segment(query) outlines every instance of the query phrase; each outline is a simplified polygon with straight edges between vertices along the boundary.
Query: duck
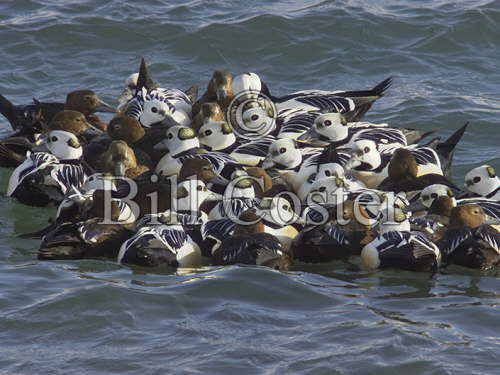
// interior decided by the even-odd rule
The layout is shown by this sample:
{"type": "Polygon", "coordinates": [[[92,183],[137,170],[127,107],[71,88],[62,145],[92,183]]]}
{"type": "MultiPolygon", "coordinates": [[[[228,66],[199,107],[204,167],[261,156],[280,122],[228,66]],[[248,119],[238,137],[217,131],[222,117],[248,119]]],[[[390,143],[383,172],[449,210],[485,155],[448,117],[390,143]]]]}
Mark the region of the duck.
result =
{"type": "Polygon", "coordinates": [[[130,225],[118,224],[106,224],[102,222],[102,218],[95,217],[84,221],[80,221],[76,223],[62,223],[43,237],[38,253],[38,260],[45,260],[80,259],[86,259],[107,258],[116,259],[121,244],[129,238],[133,233],[130,225]]]}
{"type": "Polygon", "coordinates": [[[209,152],[200,148],[200,144],[195,132],[192,128],[180,126],[175,126],[168,129],[164,140],[155,147],[160,148],[166,148],[168,151],[159,161],[155,169],[155,173],[165,176],[169,176],[178,175],[183,162],[190,158],[201,158],[209,161],[217,175],[224,183],[230,182],[230,177],[234,171],[242,167],[238,162],[226,154],[221,152],[213,151],[209,152]]]}
{"type": "Polygon", "coordinates": [[[355,121],[360,120],[371,107],[374,102],[383,96],[392,83],[392,78],[390,77],[381,82],[372,89],[368,90],[354,91],[336,91],[306,90],[295,92],[282,97],[276,97],[271,94],[268,87],[256,73],[249,72],[245,72],[233,78],[232,82],[233,92],[235,96],[243,92],[253,92],[263,94],[275,103],[279,111],[285,108],[294,108],[301,107],[310,108],[314,110],[327,110],[346,113],[349,121],[355,121]]]}
{"type": "Polygon", "coordinates": [[[85,181],[86,175],[81,164],[82,147],[75,135],[66,131],[54,130],[49,132],[45,142],[48,152],[27,152],[25,161],[14,170],[10,177],[6,196],[12,196],[22,203],[34,206],[45,206],[51,203],[60,203],[67,191],[72,187],[80,188],[85,181]]]}
{"type": "Polygon", "coordinates": [[[251,211],[245,211],[240,215],[238,224],[235,225],[233,236],[224,239],[212,254],[212,263],[215,265],[227,265],[240,264],[255,265],[267,267],[277,270],[285,271],[289,269],[292,263],[291,257],[289,253],[276,236],[266,233],[264,225],[258,215],[251,211]]]}
{"type": "MultiPolygon", "coordinates": [[[[262,167],[267,170],[271,168],[277,169],[286,182],[290,184],[294,192],[298,192],[300,188],[314,173],[322,175],[324,170],[337,169],[337,161],[330,163],[329,161],[322,163],[322,155],[325,156],[326,150],[319,148],[314,148],[310,147],[304,148],[299,148],[299,143],[291,139],[278,139],[270,145],[268,155],[262,163],[262,167]]],[[[349,159],[349,155],[345,152],[338,152],[336,156],[342,165],[349,159]]]]}
{"type": "Polygon", "coordinates": [[[358,215],[354,214],[357,207],[354,201],[349,200],[340,203],[340,208],[335,207],[334,212],[341,208],[340,216],[333,221],[318,225],[306,226],[293,240],[291,249],[294,258],[303,262],[311,263],[328,262],[337,259],[345,258],[354,255],[360,255],[364,245],[373,240],[374,234],[370,226],[357,220],[358,216],[362,215],[369,220],[369,216],[363,207],[359,206],[358,215]]]}
{"type": "Polygon", "coordinates": [[[199,247],[186,232],[181,224],[171,224],[166,220],[166,224],[150,225],[139,228],[135,234],[121,245],[117,258],[119,264],[133,265],[145,267],[152,267],[167,266],[175,269],[182,268],[193,268],[201,266],[201,251],[199,247]]]}
{"type": "Polygon", "coordinates": [[[203,104],[209,102],[216,102],[221,108],[225,110],[234,98],[232,86],[232,75],[230,72],[223,70],[216,70],[212,75],[205,92],[193,105],[192,109],[192,113],[194,117],[199,113],[203,104]]]}
{"type": "Polygon", "coordinates": [[[441,253],[438,247],[431,241],[421,231],[411,231],[411,226],[409,220],[409,214],[404,212],[404,208],[410,203],[400,196],[395,196],[391,205],[387,197],[382,204],[382,216],[380,220],[377,236],[370,242],[364,246],[361,252],[361,258],[363,266],[369,270],[373,270],[385,268],[394,268],[413,271],[420,271],[425,272],[436,271],[440,265],[441,259],[441,253]]]}
{"type": "MultiPolygon", "coordinates": [[[[384,126],[356,126],[359,123],[353,123],[349,124],[344,116],[340,113],[324,113],[317,117],[314,121],[311,131],[318,135],[318,140],[331,144],[338,148],[350,148],[356,140],[365,139],[373,140],[378,146],[380,151],[397,147],[404,147],[408,145],[405,135],[401,130],[384,126]]],[[[302,138],[308,139],[309,133],[303,135],[302,138]]]]}
{"type": "Polygon", "coordinates": [[[206,220],[199,213],[200,205],[207,199],[219,199],[208,190],[203,182],[198,180],[186,180],[179,183],[177,189],[176,199],[172,199],[171,209],[155,217],[159,220],[151,224],[150,217],[146,220],[138,223],[136,234],[121,245],[118,257],[118,263],[146,266],[158,266],[163,264],[176,268],[197,267],[201,265],[201,250],[198,242],[187,233],[185,228],[178,220],[177,212],[187,214],[191,217],[200,218],[202,222],[206,220]]]}
{"type": "Polygon", "coordinates": [[[469,171],[465,176],[465,189],[474,196],[500,201],[500,180],[496,173],[495,169],[489,165],[482,165],[469,171]]]}
{"type": "Polygon", "coordinates": [[[407,208],[413,213],[424,212],[430,209],[434,201],[440,197],[448,197],[453,201],[455,206],[467,204],[477,204],[483,209],[488,221],[494,222],[495,221],[500,221],[500,201],[481,197],[465,198],[457,199],[457,195],[448,186],[440,184],[432,184],[422,190],[417,200],[416,200],[407,208]]]}
{"type": "Polygon", "coordinates": [[[150,154],[153,146],[157,141],[156,137],[153,142],[146,140],[146,131],[136,119],[130,118],[121,114],[117,114],[109,123],[106,134],[95,138],[91,142],[84,146],[84,159],[93,169],[98,169],[99,160],[108,150],[113,141],[124,141],[133,151],[139,165],[143,165],[152,170],[154,167],[154,163],[150,154]]]}
{"type": "Polygon", "coordinates": [[[95,173],[87,178],[83,186],[79,189],[72,187],[68,190],[63,199],[57,208],[55,217],[49,219],[49,225],[41,230],[34,232],[18,235],[22,238],[39,239],[63,223],[75,223],[87,220],[96,217],[102,218],[107,223],[111,224],[115,223],[130,224],[135,222],[136,218],[133,207],[128,203],[112,196],[117,190],[115,182],[111,176],[100,173],[95,173]]]}
{"type": "MultiPolygon", "coordinates": [[[[377,144],[371,140],[358,140],[352,145],[351,154],[351,158],[345,163],[345,168],[350,175],[362,182],[369,188],[373,189],[377,188],[388,176],[388,168],[392,155],[392,151],[379,152],[377,144]]],[[[442,174],[441,166],[439,158],[433,149],[425,147],[408,150],[414,155],[418,165],[417,177],[418,176],[428,173],[442,174]]]]}
{"type": "Polygon", "coordinates": [[[27,151],[43,151],[43,148],[39,148],[43,144],[43,139],[48,131],[53,130],[61,130],[70,132],[76,135],[81,142],[87,143],[96,136],[102,133],[102,131],[89,123],[87,119],[81,112],[72,110],[62,110],[53,116],[51,121],[47,124],[42,124],[36,133],[21,135],[23,132],[19,132],[14,135],[0,141],[0,166],[14,168],[23,162],[27,151]]]}
{"type": "Polygon", "coordinates": [[[198,132],[201,127],[205,124],[211,122],[223,122],[226,120],[225,115],[220,106],[217,102],[206,102],[201,105],[200,111],[194,117],[193,115],[193,120],[191,126],[198,132]]]}
{"type": "Polygon", "coordinates": [[[449,217],[453,208],[456,207],[456,200],[448,195],[442,196],[435,199],[432,203],[426,214],[421,216],[413,216],[410,218],[411,230],[422,231],[432,242],[437,243],[442,238],[449,224],[449,217]]]}
{"type": "Polygon", "coordinates": [[[209,220],[214,220],[226,218],[232,219],[236,219],[244,212],[253,208],[258,204],[259,200],[256,199],[253,181],[246,172],[242,171],[241,173],[233,178],[227,186],[224,192],[223,199],[219,201],[204,202],[201,209],[207,212],[209,220]]]}
{"type": "Polygon", "coordinates": [[[448,229],[443,236],[437,243],[443,254],[443,260],[446,265],[455,264],[474,269],[489,269],[500,265],[500,232],[492,226],[485,224],[486,220],[486,216],[483,210],[479,205],[473,204],[467,204],[459,206],[453,208],[450,213],[448,229]]]}
{"type": "Polygon", "coordinates": [[[275,235],[285,247],[287,249],[289,249],[292,241],[297,235],[302,228],[303,224],[303,220],[297,212],[300,212],[300,202],[295,202],[295,204],[284,196],[277,195],[262,198],[259,203],[255,206],[255,213],[260,216],[266,232],[275,235]]]}
{"type": "Polygon", "coordinates": [[[96,168],[98,172],[108,173],[118,177],[136,178],[149,172],[149,168],[146,166],[138,163],[134,150],[124,141],[118,140],[111,141],[111,143],[107,151],[100,155],[100,156],[96,162],[96,168]]]}
{"type": "Polygon", "coordinates": [[[199,129],[198,136],[201,146],[210,151],[216,151],[225,153],[243,165],[254,166],[260,165],[268,154],[269,147],[276,139],[271,136],[265,136],[254,139],[243,139],[236,137],[230,125],[226,122],[208,122],[199,129]]]}
{"type": "Polygon", "coordinates": [[[162,88],[157,86],[152,79],[147,69],[144,59],[142,57],[139,73],[136,91],[132,99],[127,102],[124,114],[129,117],[137,119],[143,127],[148,128],[157,124],[164,124],[168,126],[179,125],[190,126],[192,119],[192,111],[193,99],[195,99],[197,88],[193,87],[184,92],[178,89],[172,88],[162,88]]]}
{"type": "Polygon", "coordinates": [[[332,177],[336,177],[342,184],[342,186],[348,189],[355,189],[357,185],[365,187],[363,185],[357,182],[351,177],[347,178],[345,175],[345,171],[343,167],[346,154],[343,159],[339,153],[338,153],[333,145],[327,145],[317,159],[316,169],[302,184],[297,191],[297,194],[301,201],[305,202],[311,190],[315,189],[314,185],[319,181],[332,177]]]}
{"type": "Polygon", "coordinates": [[[21,105],[15,105],[8,100],[4,96],[0,95],[0,112],[9,122],[13,130],[21,132],[22,135],[41,132],[44,126],[50,123],[54,116],[62,110],[72,110],[80,112],[90,120],[96,120],[95,126],[102,126],[102,124],[93,117],[95,112],[116,112],[116,109],[108,104],[98,97],[96,93],[90,90],[77,90],[71,92],[67,95],[65,103],[51,102],[41,102],[33,98],[33,104],[21,105]]]}
{"type": "Polygon", "coordinates": [[[394,193],[405,192],[410,199],[409,194],[415,195],[428,186],[436,184],[444,185],[457,192],[460,190],[451,181],[441,174],[433,173],[429,173],[418,176],[418,171],[419,167],[415,157],[410,150],[403,148],[398,148],[393,154],[387,168],[388,177],[383,180],[378,186],[379,190],[394,192],[394,193]]]}

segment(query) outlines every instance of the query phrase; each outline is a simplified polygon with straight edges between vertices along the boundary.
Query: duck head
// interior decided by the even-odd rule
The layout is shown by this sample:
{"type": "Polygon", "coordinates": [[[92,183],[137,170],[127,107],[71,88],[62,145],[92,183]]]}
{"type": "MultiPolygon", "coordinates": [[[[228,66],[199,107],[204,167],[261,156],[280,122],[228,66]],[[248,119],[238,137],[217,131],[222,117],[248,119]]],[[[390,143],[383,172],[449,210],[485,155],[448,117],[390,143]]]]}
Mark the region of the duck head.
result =
{"type": "Polygon", "coordinates": [[[179,183],[177,190],[177,210],[188,211],[198,211],[201,204],[206,200],[218,200],[222,197],[208,190],[208,189],[203,181],[199,180],[187,180],[179,183]]]}
{"type": "Polygon", "coordinates": [[[235,96],[245,92],[248,93],[254,92],[256,93],[260,93],[262,89],[262,83],[260,77],[255,73],[250,72],[246,72],[241,74],[234,77],[232,81],[232,88],[235,96]]]}
{"type": "Polygon", "coordinates": [[[203,123],[212,122],[224,121],[225,120],[225,116],[220,106],[217,102],[209,102],[201,104],[201,109],[200,109],[203,121],[203,123]]]}
{"type": "Polygon", "coordinates": [[[465,175],[465,188],[470,192],[477,194],[481,196],[487,196],[491,193],[497,190],[500,186],[500,180],[496,173],[495,169],[488,165],[482,165],[482,166],[474,168],[465,175]]]}
{"type": "Polygon", "coordinates": [[[154,148],[158,150],[167,150],[174,157],[179,154],[186,151],[196,148],[200,147],[200,143],[198,138],[197,138],[195,130],[189,127],[177,125],[167,129],[165,139],[158,143],[154,148]]]}
{"type": "Polygon", "coordinates": [[[235,176],[233,178],[227,186],[224,192],[224,199],[241,198],[247,198],[251,199],[255,198],[255,192],[253,182],[246,172],[242,172],[242,173],[235,176]]]}
{"type": "Polygon", "coordinates": [[[104,172],[113,174],[115,176],[121,177],[126,176],[127,170],[138,167],[137,160],[134,152],[132,148],[128,146],[126,142],[119,140],[114,140],[110,145],[107,151],[103,155],[103,166],[104,172]]]}
{"type": "Polygon", "coordinates": [[[416,178],[418,174],[418,165],[415,158],[412,153],[408,150],[403,148],[398,148],[394,153],[389,163],[388,170],[388,176],[395,181],[399,179],[412,178],[416,178]]]}
{"type": "Polygon", "coordinates": [[[252,177],[252,182],[254,189],[256,197],[262,198],[264,193],[272,188],[273,184],[273,180],[269,175],[263,168],[257,167],[247,167],[246,170],[247,174],[252,177]]]}
{"type": "Polygon", "coordinates": [[[395,195],[391,193],[384,194],[384,199],[380,206],[380,212],[381,216],[379,224],[379,229],[380,233],[384,233],[392,231],[409,231],[410,229],[409,217],[411,216],[407,209],[409,203],[404,194],[399,194],[395,195]]]}
{"type": "Polygon", "coordinates": [[[338,142],[343,140],[348,137],[349,130],[347,125],[347,121],[344,116],[339,113],[326,113],[317,117],[314,122],[313,127],[316,132],[330,141],[334,142],[338,142]]]}
{"type": "Polygon", "coordinates": [[[70,132],[78,136],[82,135],[85,136],[92,136],[101,134],[103,132],[99,129],[98,129],[88,122],[85,116],[81,112],[72,110],[64,110],[59,112],[54,116],[49,124],[49,130],[61,130],[65,131],[70,132]]]}
{"type": "Polygon", "coordinates": [[[86,116],[90,115],[96,112],[108,112],[115,113],[116,109],[108,104],[98,97],[96,93],[90,90],[79,90],[71,92],[67,95],[65,105],[65,109],[78,111],[82,113],[86,116]]]}
{"type": "Polygon", "coordinates": [[[382,161],[381,156],[378,150],[376,145],[374,141],[368,140],[359,140],[353,143],[351,154],[351,157],[346,164],[346,169],[350,168],[354,169],[365,170],[373,170],[379,167],[382,161]]]}
{"type": "Polygon", "coordinates": [[[302,162],[302,155],[295,142],[291,139],[278,139],[269,147],[269,151],[268,155],[264,161],[262,167],[265,169],[275,166],[281,169],[292,169],[298,167],[302,162]]]}
{"type": "Polygon", "coordinates": [[[236,142],[236,137],[231,128],[226,122],[222,121],[223,122],[210,122],[203,125],[199,130],[198,134],[199,142],[203,145],[207,146],[211,150],[215,151],[222,150],[231,146],[236,142]]]}
{"type": "Polygon", "coordinates": [[[83,153],[83,148],[78,140],[77,136],[72,133],[66,131],[58,130],[51,130],[47,135],[45,141],[45,145],[51,154],[55,156],[60,160],[71,160],[80,159],[83,153]]]}
{"type": "Polygon", "coordinates": [[[473,229],[478,227],[482,225],[486,222],[486,218],[485,214],[483,210],[479,205],[475,204],[465,204],[453,208],[450,213],[450,219],[449,224],[450,228],[462,228],[464,227],[473,229]]]}
{"type": "Polygon", "coordinates": [[[192,179],[196,180],[200,180],[206,184],[207,184],[216,178],[216,174],[211,163],[205,159],[197,158],[187,158],[183,163],[181,168],[179,172],[178,180],[182,182],[182,181],[192,179]]]}
{"type": "Polygon", "coordinates": [[[261,222],[261,217],[256,214],[254,210],[248,210],[239,215],[239,221],[236,225],[233,235],[236,236],[250,236],[257,233],[265,233],[265,227],[262,221],[261,222]]]}
{"type": "Polygon", "coordinates": [[[213,74],[211,79],[208,84],[207,91],[211,97],[216,98],[219,105],[223,108],[227,107],[233,98],[234,96],[232,86],[232,80],[233,78],[231,73],[227,71],[221,70],[216,70],[213,74]]]}
{"type": "Polygon", "coordinates": [[[145,134],[145,131],[138,120],[121,114],[114,117],[109,124],[107,128],[107,132],[110,137],[115,140],[123,140],[128,144],[132,144],[142,139],[145,134]]]}
{"type": "Polygon", "coordinates": [[[256,208],[256,212],[261,218],[265,220],[281,226],[285,226],[290,225],[296,223],[301,223],[301,219],[297,213],[296,214],[294,210],[291,202],[287,199],[282,196],[276,196],[272,197],[267,197],[263,198],[256,208]]]}
{"type": "Polygon", "coordinates": [[[446,217],[450,217],[452,209],[456,206],[456,200],[448,195],[443,195],[438,197],[433,200],[431,206],[429,207],[428,214],[431,215],[438,215],[446,217]]]}
{"type": "Polygon", "coordinates": [[[426,208],[430,208],[432,204],[437,198],[442,197],[448,197],[456,206],[456,202],[453,191],[447,186],[440,184],[434,184],[428,186],[422,190],[420,195],[420,199],[422,203],[426,208]]]}
{"type": "Polygon", "coordinates": [[[318,179],[314,181],[310,188],[309,192],[305,198],[305,202],[309,204],[339,204],[338,200],[340,197],[343,201],[343,195],[338,195],[339,189],[342,194],[344,193],[345,184],[343,175],[335,175],[329,177],[318,179]]]}
{"type": "Polygon", "coordinates": [[[271,102],[267,100],[260,100],[258,101],[253,99],[248,102],[242,112],[243,129],[250,134],[261,135],[267,135],[273,130],[276,118],[276,112],[271,102]]]}

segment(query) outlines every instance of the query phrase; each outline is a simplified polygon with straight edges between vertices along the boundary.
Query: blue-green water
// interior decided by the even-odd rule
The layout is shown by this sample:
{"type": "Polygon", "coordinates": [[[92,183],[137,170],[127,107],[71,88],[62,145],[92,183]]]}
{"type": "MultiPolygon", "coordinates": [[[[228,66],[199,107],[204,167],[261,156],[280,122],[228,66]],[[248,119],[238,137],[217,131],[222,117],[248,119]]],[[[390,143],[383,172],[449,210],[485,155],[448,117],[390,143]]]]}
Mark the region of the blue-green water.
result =
{"type": "MultiPolygon", "coordinates": [[[[453,267],[438,275],[393,271],[369,273],[360,270],[356,260],[315,266],[300,266],[289,274],[251,267],[211,268],[188,274],[143,273],[103,261],[40,262],[36,260],[37,241],[16,239],[16,234],[41,228],[54,210],[24,207],[1,195],[0,200],[0,374],[62,373],[118,374],[209,373],[402,374],[498,374],[498,353],[500,348],[499,271],[483,273],[453,267]]],[[[136,70],[140,56],[146,57],[155,78],[164,86],[186,88],[196,83],[204,88],[213,70],[223,68],[236,73],[249,70],[259,73],[277,95],[300,89],[345,89],[368,88],[390,75],[396,77],[388,95],[373,106],[366,119],[422,129],[437,129],[445,137],[467,120],[472,123],[456,153],[454,175],[459,183],[468,169],[486,162],[499,169],[500,61],[500,3],[492,1],[264,1],[216,1],[19,0],[0,2],[0,92],[16,103],[26,103],[32,99],[63,100],[67,91],[92,88],[110,103],[119,95],[125,78],[136,70]]],[[[0,191],[4,192],[10,171],[0,169],[0,191]]],[[[2,118],[0,135],[10,130],[2,118]]]]}

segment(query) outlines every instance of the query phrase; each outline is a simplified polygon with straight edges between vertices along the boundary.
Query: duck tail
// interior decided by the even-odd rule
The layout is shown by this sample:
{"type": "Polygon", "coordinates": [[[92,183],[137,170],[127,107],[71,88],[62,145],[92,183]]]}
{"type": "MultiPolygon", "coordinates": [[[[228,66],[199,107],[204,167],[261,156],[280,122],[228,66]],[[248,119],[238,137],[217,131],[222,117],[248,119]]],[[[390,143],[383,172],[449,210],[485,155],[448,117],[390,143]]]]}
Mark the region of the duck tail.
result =
{"type": "Polygon", "coordinates": [[[419,142],[423,139],[437,132],[434,130],[428,131],[404,128],[400,130],[403,132],[403,133],[407,141],[407,145],[415,144],[419,142]]]}
{"type": "Polygon", "coordinates": [[[147,68],[146,63],[144,57],[142,57],[141,60],[139,71],[139,75],[137,81],[137,89],[138,91],[142,89],[143,87],[149,90],[159,87],[156,83],[152,78],[147,68]]]}
{"type": "Polygon", "coordinates": [[[2,95],[0,93],[0,112],[9,122],[13,130],[16,130],[18,127],[18,122],[17,117],[16,117],[13,103],[11,102],[6,98],[2,95]]]}
{"type": "Polygon", "coordinates": [[[336,95],[349,98],[354,101],[355,106],[354,110],[346,113],[345,116],[348,122],[353,122],[360,121],[372,106],[374,102],[384,96],[389,87],[392,85],[393,77],[389,77],[384,80],[371,89],[367,90],[357,91],[350,91],[336,94],[336,95]]]}
{"type": "Polygon", "coordinates": [[[57,223],[55,221],[49,225],[41,230],[39,231],[27,233],[23,233],[18,235],[18,238],[27,239],[41,239],[47,234],[53,230],[57,227],[57,223]]]}
{"type": "Polygon", "coordinates": [[[198,95],[198,91],[199,87],[196,85],[194,85],[187,89],[184,93],[188,96],[192,103],[195,103],[197,99],[198,95]]]}
{"type": "Polygon", "coordinates": [[[372,91],[372,95],[375,96],[381,97],[385,95],[385,92],[389,89],[392,84],[393,78],[394,77],[390,76],[375,86],[371,91],[372,91]]]}
{"type": "Polygon", "coordinates": [[[438,142],[435,148],[437,153],[440,158],[443,171],[446,177],[448,176],[450,171],[453,156],[457,145],[463,136],[470,122],[466,122],[465,124],[456,131],[447,139],[443,142],[438,142]]]}

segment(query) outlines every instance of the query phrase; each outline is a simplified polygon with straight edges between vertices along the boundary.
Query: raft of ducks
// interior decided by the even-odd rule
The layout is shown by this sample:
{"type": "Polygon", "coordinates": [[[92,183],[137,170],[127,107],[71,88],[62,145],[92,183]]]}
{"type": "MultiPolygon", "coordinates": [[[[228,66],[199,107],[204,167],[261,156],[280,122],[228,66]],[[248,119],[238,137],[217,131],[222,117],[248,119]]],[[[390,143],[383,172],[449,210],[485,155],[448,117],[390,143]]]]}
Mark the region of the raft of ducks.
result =
{"type": "Polygon", "coordinates": [[[279,97],[272,95],[269,88],[256,73],[245,73],[235,76],[226,71],[215,71],[204,93],[198,98],[197,86],[184,90],[161,87],[151,78],[143,58],[138,72],[128,77],[117,108],[107,105],[93,91],[81,90],[69,93],[64,103],[33,102],[27,105],[15,105],[0,94],[0,111],[13,128],[13,134],[0,140],[0,167],[13,168],[6,194],[23,204],[34,206],[57,206],[57,214],[44,229],[21,236],[41,239],[38,258],[43,260],[97,258],[113,259],[122,264],[152,267],[194,268],[203,265],[251,264],[286,270],[298,262],[320,263],[355,256],[361,257],[362,265],[370,270],[387,267],[418,271],[433,271],[450,264],[486,270],[500,264],[500,233],[497,225],[500,219],[500,181],[493,167],[484,164],[466,173],[464,188],[457,187],[448,177],[455,147],[467,129],[467,123],[444,141],[437,137],[422,144],[423,139],[434,133],[361,121],[374,102],[383,96],[391,84],[390,77],[371,89],[356,91],[332,91],[306,90],[279,97]],[[236,131],[231,113],[235,103],[239,106],[240,120],[250,128],[255,123],[267,124],[266,133],[242,134],[236,131]],[[98,112],[113,112],[114,116],[108,124],[97,117],[98,112]]]}

